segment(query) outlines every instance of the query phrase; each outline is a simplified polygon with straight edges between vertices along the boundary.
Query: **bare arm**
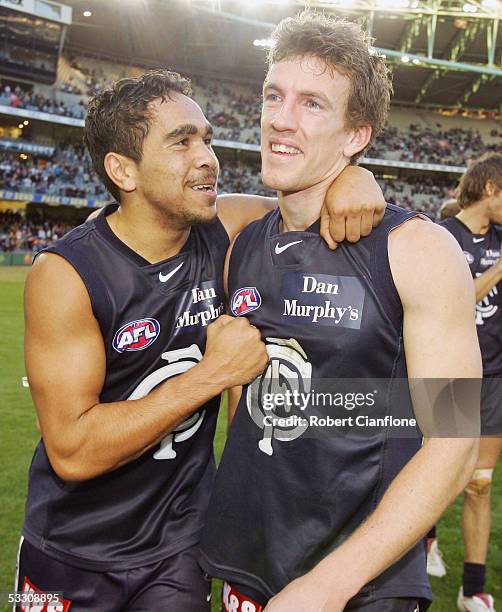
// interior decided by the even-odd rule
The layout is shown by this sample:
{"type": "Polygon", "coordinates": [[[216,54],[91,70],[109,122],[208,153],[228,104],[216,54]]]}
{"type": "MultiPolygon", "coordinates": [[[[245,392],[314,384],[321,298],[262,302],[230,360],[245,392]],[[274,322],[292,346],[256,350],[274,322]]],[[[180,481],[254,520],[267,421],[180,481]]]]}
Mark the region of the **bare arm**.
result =
{"type": "Polygon", "coordinates": [[[231,241],[251,222],[261,218],[273,209],[277,208],[278,204],[277,198],[271,198],[263,196],[240,194],[226,194],[217,197],[217,206],[218,216],[225,228],[231,241]]]}
{"type": "Polygon", "coordinates": [[[484,298],[491,290],[495,286],[502,280],[502,263],[499,259],[499,261],[474,280],[476,295],[476,302],[478,302],[484,298]]]}
{"type": "Polygon", "coordinates": [[[101,403],[99,399],[105,377],[105,350],[99,326],[93,315],[89,296],[78,274],[65,260],[56,255],[47,254],[39,257],[27,279],[25,294],[26,333],[25,338],[25,354],[28,377],[43,437],[52,466],[64,481],[83,481],[112,470],[134,459],[155,445],[200,406],[226,388],[252,379],[262,370],[267,360],[266,351],[257,331],[245,320],[235,320],[225,315],[209,327],[206,353],[203,359],[188,372],[164,382],[144,398],[136,400],[101,403]],[[252,348],[249,352],[241,343],[246,337],[252,348]],[[237,359],[245,350],[247,359],[237,359]]]}
{"type": "MultiPolygon", "coordinates": [[[[321,213],[321,234],[330,248],[336,248],[337,244],[346,239],[352,242],[357,242],[361,236],[366,236],[383,218],[385,211],[385,201],[381,190],[372,173],[366,169],[356,166],[347,166],[335,180],[327,193],[325,203],[321,213]]],[[[232,241],[239,232],[252,221],[259,219],[278,206],[278,198],[268,198],[263,196],[231,194],[217,197],[218,215],[232,241]]]]}
{"type": "MultiPolygon", "coordinates": [[[[308,574],[292,583],[267,606],[267,612],[281,612],[286,609],[287,600],[296,602],[295,611],[317,610],[342,611],[347,601],[366,584],[396,561],[421,539],[430,527],[464,488],[472,474],[477,456],[478,442],[477,438],[430,438],[395,478],[375,511],[345,542],[322,561],[308,574]],[[367,555],[368,550],[378,550],[378,555],[367,555]]],[[[412,220],[392,232],[389,241],[389,257],[395,283],[403,304],[404,318],[404,340],[409,378],[480,378],[482,373],[480,352],[473,318],[474,298],[472,280],[464,258],[455,240],[442,228],[420,220],[412,220]]],[[[421,405],[415,405],[415,412],[420,419],[421,405]]]]}

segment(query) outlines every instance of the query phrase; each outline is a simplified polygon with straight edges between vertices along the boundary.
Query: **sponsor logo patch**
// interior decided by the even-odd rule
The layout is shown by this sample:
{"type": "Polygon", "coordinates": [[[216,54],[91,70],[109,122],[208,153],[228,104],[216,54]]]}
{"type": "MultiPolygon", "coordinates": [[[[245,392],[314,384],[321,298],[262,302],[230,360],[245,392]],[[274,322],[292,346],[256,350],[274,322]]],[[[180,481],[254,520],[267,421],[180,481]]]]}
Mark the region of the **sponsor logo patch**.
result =
{"type": "Polygon", "coordinates": [[[232,297],[231,306],[231,312],[236,316],[241,316],[258,309],[261,305],[261,297],[259,292],[256,287],[245,287],[237,290],[232,297]]]}
{"type": "Polygon", "coordinates": [[[224,305],[220,288],[215,280],[208,280],[199,283],[189,291],[183,294],[178,304],[176,319],[176,330],[194,326],[200,326],[205,327],[221,315],[224,311],[224,305]]]}
{"type": "Polygon", "coordinates": [[[160,271],[158,277],[160,282],[162,282],[162,283],[166,282],[183,266],[184,262],[178,265],[178,266],[168,273],[164,275],[160,271]]]}
{"type": "Polygon", "coordinates": [[[365,295],[365,289],[362,281],[358,277],[336,276],[321,274],[306,275],[300,272],[287,272],[283,275],[282,284],[283,309],[281,316],[293,323],[332,326],[356,329],[360,329],[361,325],[365,295]]]}
{"type": "Polygon", "coordinates": [[[116,332],[112,343],[115,350],[120,353],[128,351],[140,351],[145,349],[151,345],[158,338],[160,331],[160,323],[155,319],[149,318],[145,318],[130,322],[124,325],[116,332]]]}
{"type": "Polygon", "coordinates": [[[278,242],[275,247],[275,254],[279,254],[283,252],[292,246],[304,242],[301,240],[298,241],[294,241],[281,246],[280,246],[278,242]]]}

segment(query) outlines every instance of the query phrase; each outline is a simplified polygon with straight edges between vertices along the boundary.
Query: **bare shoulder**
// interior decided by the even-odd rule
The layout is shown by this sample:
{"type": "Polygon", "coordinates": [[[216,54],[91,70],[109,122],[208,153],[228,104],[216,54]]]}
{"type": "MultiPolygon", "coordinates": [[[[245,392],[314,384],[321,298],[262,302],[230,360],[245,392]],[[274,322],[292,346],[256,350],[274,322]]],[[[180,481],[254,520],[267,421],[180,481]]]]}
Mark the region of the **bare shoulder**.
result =
{"type": "Polygon", "coordinates": [[[423,218],[418,218],[414,217],[392,231],[389,236],[389,254],[396,252],[406,252],[409,258],[425,255],[432,258],[439,248],[441,253],[455,255],[461,254],[458,243],[451,233],[443,227],[423,218]]]}
{"type": "Polygon", "coordinates": [[[25,292],[25,303],[27,314],[32,310],[40,316],[46,315],[53,311],[58,311],[58,320],[64,318],[71,313],[86,314],[92,313],[89,295],[85,286],[80,276],[73,266],[62,257],[53,253],[43,253],[37,257],[26,279],[25,292]]]}
{"type": "Polygon", "coordinates": [[[277,199],[264,196],[240,194],[225,194],[217,197],[217,208],[218,216],[232,241],[236,234],[240,232],[245,226],[253,221],[261,218],[269,212],[277,207],[278,203],[277,199]]]}
{"type": "Polygon", "coordinates": [[[394,281],[401,298],[436,295],[456,293],[464,289],[469,296],[473,289],[472,278],[464,255],[456,239],[444,228],[432,222],[419,218],[415,218],[408,221],[390,233],[388,243],[389,261],[394,281]]]}

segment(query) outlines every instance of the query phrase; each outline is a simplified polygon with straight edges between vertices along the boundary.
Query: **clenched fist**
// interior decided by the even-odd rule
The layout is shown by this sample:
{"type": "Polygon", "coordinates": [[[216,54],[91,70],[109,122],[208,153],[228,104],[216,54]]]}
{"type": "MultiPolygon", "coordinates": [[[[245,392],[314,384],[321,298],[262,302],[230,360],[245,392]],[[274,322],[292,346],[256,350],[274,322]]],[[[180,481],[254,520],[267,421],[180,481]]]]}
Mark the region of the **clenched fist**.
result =
{"type": "Polygon", "coordinates": [[[250,324],[246,318],[234,318],[227,315],[222,315],[215,322],[208,326],[206,349],[203,361],[214,377],[222,383],[222,388],[228,388],[249,383],[263,371],[268,361],[268,356],[265,345],[261,339],[260,333],[257,328],[250,324]]]}

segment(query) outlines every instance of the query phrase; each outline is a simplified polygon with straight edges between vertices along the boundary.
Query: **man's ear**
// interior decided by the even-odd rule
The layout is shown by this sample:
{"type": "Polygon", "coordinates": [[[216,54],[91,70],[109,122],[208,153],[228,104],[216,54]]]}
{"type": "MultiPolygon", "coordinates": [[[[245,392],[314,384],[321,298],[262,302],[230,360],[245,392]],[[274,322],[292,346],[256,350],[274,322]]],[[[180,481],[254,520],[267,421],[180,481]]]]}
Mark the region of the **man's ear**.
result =
{"type": "Polygon", "coordinates": [[[349,142],[345,146],[343,152],[344,156],[350,159],[354,155],[355,155],[364,149],[368,144],[372,135],[372,130],[371,126],[361,126],[351,130],[350,132],[351,136],[349,142]]]}
{"type": "Polygon", "coordinates": [[[103,161],[105,170],[110,180],[121,190],[127,192],[133,192],[136,188],[136,164],[132,159],[120,154],[113,152],[108,152],[103,161]]]}
{"type": "Polygon", "coordinates": [[[485,187],[484,191],[487,197],[492,197],[498,191],[497,186],[495,182],[491,180],[488,180],[485,186],[485,187]]]}

